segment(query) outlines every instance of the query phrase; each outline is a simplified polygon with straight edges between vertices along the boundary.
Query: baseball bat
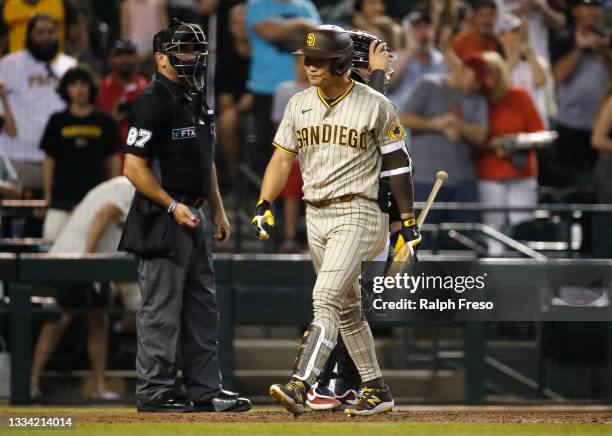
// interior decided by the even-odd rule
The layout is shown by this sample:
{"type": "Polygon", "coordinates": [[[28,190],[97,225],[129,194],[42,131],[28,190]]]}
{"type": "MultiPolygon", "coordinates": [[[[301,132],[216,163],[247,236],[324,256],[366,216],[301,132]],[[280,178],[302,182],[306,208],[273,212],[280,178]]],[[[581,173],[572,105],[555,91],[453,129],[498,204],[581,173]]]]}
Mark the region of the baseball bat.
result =
{"type": "MultiPolygon", "coordinates": [[[[436,179],[431,191],[417,219],[417,227],[420,229],[427,216],[436,196],[444,182],[448,181],[448,174],[444,171],[438,171],[436,174],[436,179]]],[[[404,244],[395,255],[392,263],[387,272],[386,276],[392,277],[401,271],[406,263],[413,255],[412,247],[408,244],[404,244]]]]}

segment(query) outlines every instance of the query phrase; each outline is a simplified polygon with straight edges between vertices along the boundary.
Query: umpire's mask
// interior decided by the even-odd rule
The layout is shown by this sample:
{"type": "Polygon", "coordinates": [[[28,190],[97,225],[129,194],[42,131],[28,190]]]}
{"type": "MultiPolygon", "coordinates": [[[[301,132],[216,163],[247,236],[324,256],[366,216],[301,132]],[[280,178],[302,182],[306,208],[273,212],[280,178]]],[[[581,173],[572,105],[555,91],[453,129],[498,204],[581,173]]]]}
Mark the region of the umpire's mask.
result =
{"type": "Polygon", "coordinates": [[[170,62],[177,72],[177,77],[184,80],[190,86],[198,90],[203,90],[205,85],[206,67],[208,52],[208,45],[205,34],[202,28],[199,24],[179,22],[173,27],[170,41],[164,43],[163,52],[169,56],[170,62]]]}

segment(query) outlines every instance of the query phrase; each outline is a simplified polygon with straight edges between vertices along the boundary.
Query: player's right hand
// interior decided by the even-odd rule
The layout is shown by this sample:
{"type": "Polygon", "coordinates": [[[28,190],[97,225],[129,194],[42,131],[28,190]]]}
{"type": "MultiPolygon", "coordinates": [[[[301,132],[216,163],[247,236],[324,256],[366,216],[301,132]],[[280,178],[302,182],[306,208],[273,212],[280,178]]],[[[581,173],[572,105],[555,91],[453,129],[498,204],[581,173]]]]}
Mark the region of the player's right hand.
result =
{"type": "Polygon", "coordinates": [[[270,232],[275,223],[274,217],[270,209],[271,205],[266,199],[260,199],[257,203],[252,221],[254,236],[261,240],[268,240],[270,237],[270,232]]]}

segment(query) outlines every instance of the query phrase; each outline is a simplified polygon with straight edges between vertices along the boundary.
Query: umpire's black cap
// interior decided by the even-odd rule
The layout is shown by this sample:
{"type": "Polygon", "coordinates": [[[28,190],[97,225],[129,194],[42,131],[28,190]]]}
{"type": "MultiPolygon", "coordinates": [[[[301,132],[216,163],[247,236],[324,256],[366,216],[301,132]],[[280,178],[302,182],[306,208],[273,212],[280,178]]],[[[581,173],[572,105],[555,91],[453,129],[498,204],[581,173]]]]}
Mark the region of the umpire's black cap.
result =
{"type": "Polygon", "coordinates": [[[172,39],[174,32],[174,27],[170,26],[161,30],[154,35],[153,40],[152,48],[154,53],[158,52],[165,53],[165,44],[170,43],[172,39]]]}
{"type": "Polygon", "coordinates": [[[172,42],[174,34],[177,28],[183,23],[176,18],[172,18],[170,23],[167,28],[162,29],[154,35],[153,40],[152,48],[154,53],[158,52],[165,53],[165,44],[168,44],[172,42]]]}

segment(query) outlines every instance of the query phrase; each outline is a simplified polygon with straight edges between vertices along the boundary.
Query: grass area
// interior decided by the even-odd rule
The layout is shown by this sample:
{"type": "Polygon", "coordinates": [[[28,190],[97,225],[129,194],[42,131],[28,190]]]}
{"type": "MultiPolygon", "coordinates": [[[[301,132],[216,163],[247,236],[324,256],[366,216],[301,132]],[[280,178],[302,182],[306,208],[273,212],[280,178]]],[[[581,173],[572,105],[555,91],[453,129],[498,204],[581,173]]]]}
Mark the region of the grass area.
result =
{"type": "MultiPolygon", "coordinates": [[[[138,434],[158,436],[177,435],[236,436],[248,435],[265,436],[270,435],[313,436],[332,435],[336,436],[349,435],[354,436],[379,434],[380,435],[443,436],[474,436],[478,435],[509,436],[520,436],[609,435],[612,431],[609,426],[599,425],[570,425],[552,424],[548,425],[534,424],[473,424],[381,423],[310,423],[156,423],[146,424],[140,423],[118,424],[78,424],[74,430],[68,430],[70,435],[80,434],[95,435],[133,435],[138,434]]],[[[3,426],[0,430],[0,434],[28,434],[53,431],[25,429],[9,429],[3,426]]]]}

